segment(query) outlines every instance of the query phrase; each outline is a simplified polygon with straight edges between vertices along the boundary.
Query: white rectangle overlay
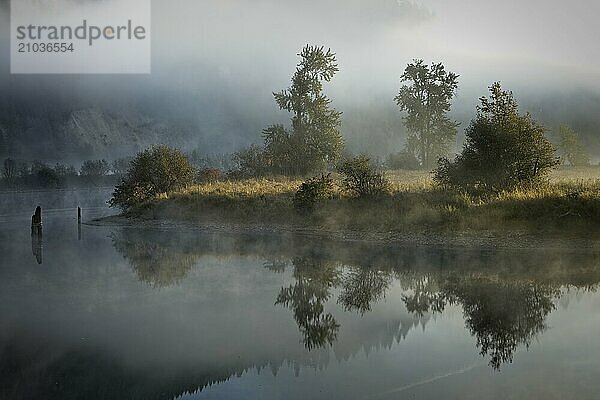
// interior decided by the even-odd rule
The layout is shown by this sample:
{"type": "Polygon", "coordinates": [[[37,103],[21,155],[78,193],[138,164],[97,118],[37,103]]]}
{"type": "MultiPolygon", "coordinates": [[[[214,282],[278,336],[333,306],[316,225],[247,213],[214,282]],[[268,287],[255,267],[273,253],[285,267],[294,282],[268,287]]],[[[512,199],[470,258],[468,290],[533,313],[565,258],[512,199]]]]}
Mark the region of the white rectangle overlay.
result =
{"type": "Polygon", "coordinates": [[[11,74],[147,74],[151,72],[151,0],[11,0],[11,74]]]}

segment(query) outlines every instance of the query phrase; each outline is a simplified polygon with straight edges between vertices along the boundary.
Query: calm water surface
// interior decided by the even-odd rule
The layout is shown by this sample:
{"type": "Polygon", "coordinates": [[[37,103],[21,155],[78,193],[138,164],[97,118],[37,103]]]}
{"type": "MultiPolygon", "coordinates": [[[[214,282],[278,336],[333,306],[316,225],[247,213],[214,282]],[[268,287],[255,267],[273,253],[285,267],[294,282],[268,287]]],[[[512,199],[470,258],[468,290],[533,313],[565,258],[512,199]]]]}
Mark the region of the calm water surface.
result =
{"type": "MultiPolygon", "coordinates": [[[[508,251],[388,247],[312,240],[298,237],[231,235],[191,231],[83,226],[79,233],[73,208],[63,207],[45,212],[44,238],[32,240],[28,226],[32,209],[0,212],[0,399],[597,399],[600,392],[600,296],[597,290],[600,279],[600,254],[562,251],[508,251]]],[[[94,200],[84,210],[85,219],[111,212],[94,200]]]]}

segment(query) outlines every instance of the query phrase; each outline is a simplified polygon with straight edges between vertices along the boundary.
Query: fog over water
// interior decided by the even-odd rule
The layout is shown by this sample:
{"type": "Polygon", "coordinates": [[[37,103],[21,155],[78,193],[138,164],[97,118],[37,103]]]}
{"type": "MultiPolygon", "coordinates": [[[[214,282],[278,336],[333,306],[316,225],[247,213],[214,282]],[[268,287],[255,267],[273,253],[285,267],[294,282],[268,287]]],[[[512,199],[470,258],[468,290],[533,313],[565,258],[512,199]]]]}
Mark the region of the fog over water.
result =
{"type": "MultiPolygon", "coordinates": [[[[17,111],[22,117],[18,136],[12,140],[10,152],[19,157],[52,159],[120,155],[159,140],[185,147],[199,147],[208,153],[231,152],[260,139],[260,130],[271,123],[288,121],[288,113],[277,111],[271,93],[287,87],[302,45],[309,43],[329,46],[337,53],[341,71],[326,88],[336,108],[344,112],[342,131],[351,150],[382,155],[402,147],[404,132],[393,98],[399,87],[399,78],[406,64],[415,58],[443,62],[448,69],[461,75],[458,95],[454,102],[453,115],[464,127],[473,116],[475,103],[493,81],[501,81],[506,88],[512,89],[523,107],[553,130],[561,123],[569,123],[581,132],[584,141],[596,159],[600,151],[597,110],[600,106],[600,53],[597,48],[600,30],[595,20],[600,8],[596,1],[527,1],[484,2],[456,1],[333,0],[296,2],[276,0],[152,1],[153,6],[152,47],[152,74],[135,76],[102,75],[30,76],[9,75],[9,58],[0,58],[0,123],[9,124],[17,111]],[[78,120],[102,119],[103,123],[93,122],[90,126],[123,125],[143,126],[142,134],[122,137],[110,132],[105,138],[77,138],[71,143],[72,129],[63,128],[75,110],[78,120]]],[[[9,34],[8,2],[3,0],[0,15],[0,51],[8,55],[9,34]]]]}
{"type": "MultiPolygon", "coordinates": [[[[417,247],[312,239],[302,235],[234,234],[188,229],[77,225],[74,208],[44,212],[44,237],[30,237],[27,212],[0,218],[0,398],[5,399],[244,399],[379,399],[502,398],[595,399],[600,385],[599,354],[600,254],[596,251],[575,251],[554,249],[518,250],[417,247]]],[[[107,213],[98,207],[95,198],[82,199],[85,222],[107,213]]]]}

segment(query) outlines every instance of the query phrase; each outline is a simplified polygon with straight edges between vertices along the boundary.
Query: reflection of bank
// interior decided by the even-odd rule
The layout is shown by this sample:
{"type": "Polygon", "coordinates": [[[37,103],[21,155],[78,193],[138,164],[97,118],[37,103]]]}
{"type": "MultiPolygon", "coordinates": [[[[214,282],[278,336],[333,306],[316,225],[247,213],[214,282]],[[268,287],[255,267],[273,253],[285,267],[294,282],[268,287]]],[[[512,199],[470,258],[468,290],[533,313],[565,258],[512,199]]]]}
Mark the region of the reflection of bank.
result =
{"type": "MultiPolygon", "coordinates": [[[[58,259],[61,267],[37,269],[36,293],[31,293],[31,269],[17,267],[14,271],[23,284],[6,283],[1,288],[20,286],[20,292],[0,290],[5,304],[22,303],[16,313],[1,313],[0,326],[24,327],[9,338],[0,337],[0,371],[11,373],[0,385],[0,398],[14,399],[33,398],[51,399],[84,398],[92,400],[109,398],[170,400],[247,373],[252,380],[255,371],[278,375],[281,383],[288,383],[288,375],[329,369],[330,373],[365,365],[395,385],[438,374],[442,369],[480,358],[477,353],[486,349],[483,365],[492,359],[501,361],[536,332],[554,295],[535,285],[555,287],[592,285],[599,281],[598,258],[557,257],[548,252],[551,262],[541,252],[534,256],[455,250],[390,249],[303,239],[215,234],[193,231],[114,228],[113,243],[86,241],[101,249],[96,263],[70,257],[85,247],[78,245],[66,252],[54,247],[55,234],[45,236],[53,252],[52,265],[58,259]],[[439,328],[456,327],[460,337],[447,337],[439,328]],[[273,306],[279,293],[289,306],[273,306]],[[330,346],[329,341],[338,324],[340,330],[330,346]],[[436,312],[444,313],[444,318],[435,318],[436,312]],[[28,301],[13,302],[18,297],[28,301]],[[392,366],[387,360],[398,360],[392,366]]],[[[364,384],[365,379],[349,382],[345,373],[343,385],[364,384]]],[[[521,371],[531,365],[528,361],[512,371],[521,371]]],[[[552,344],[540,350],[552,352],[552,344]]],[[[85,232],[93,238],[94,227],[85,232]]],[[[490,376],[486,368],[479,371],[490,376]]]]}
{"type": "MultiPolygon", "coordinates": [[[[414,321],[423,324],[433,315],[443,313],[448,304],[462,307],[465,326],[474,338],[479,351],[494,370],[511,361],[518,348],[528,348],[534,339],[545,331],[547,318],[565,287],[595,289],[600,281],[600,271],[589,256],[576,253],[554,253],[550,251],[506,252],[481,249],[431,249],[370,246],[363,244],[286,237],[282,239],[252,235],[192,234],[180,231],[161,231],[126,229],[113,237],[113,245],[129,262],[141,281],[159,287],[178,285],[202,257],[252,256],[261,259],[266,270],[280,275],[291,269],[293,281],[282,287],[274,300],[276,305],[288,308],[299,329],[302,343],[312,353],[320,349],[335,348],[344,326],[342,314],[333,312],[331,300],[341,307],[342,312],[365,315],[394,287],[400,287],[403,293],[396,300],[414,321]]],[[[394,324],[394,331],[385,338],[406,337],[399,332],[412,324],[394,324]]]]}

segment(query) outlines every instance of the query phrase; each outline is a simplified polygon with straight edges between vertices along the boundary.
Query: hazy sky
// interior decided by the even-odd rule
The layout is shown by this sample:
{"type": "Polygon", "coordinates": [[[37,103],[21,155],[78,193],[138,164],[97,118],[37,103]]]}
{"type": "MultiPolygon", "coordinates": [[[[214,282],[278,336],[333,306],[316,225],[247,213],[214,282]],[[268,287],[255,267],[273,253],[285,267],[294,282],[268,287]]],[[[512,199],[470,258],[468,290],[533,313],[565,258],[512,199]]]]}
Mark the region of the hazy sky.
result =
{"type": "MultiPolygon", "coordinates": [[[[587,83],[590,78],[600,78],[600,25],[596,22],[600,11],[600,2],[595,0],[561,1],[536,0],[476,1],[454,0],[319,0],[289,1],[282,0],[153,0],[153,32],[154,70],[157,77],[172,74],[171,68],[187,67],[200,73],[203,65],[215,67],[225,79],[236,73],[249,74],[257,79],[287,78],[296,61],[295,55],[304,43],[324,44],[338,53],[341,66],[338,87],[351,82],[373,87],[373,82],[393,87],[404,65],[413,58],[442,61],[462,76],[464,81],[472,81],[486,85],[495,79],[527,84],[566,80],[587,83]]],[[[89,0],[115,3],[116,10],[128,0],[89,0]]],[[[8,39],[7,30],[3,28],[2,37],[4,45],[8,39]]],[[[74,8],[83,0],[72,0],[74,8]]],[[[190,71],[187,77],[193,78],[194,71],[190,71]]],[[[8,27],[4,17],[1,25],[8,27]]]]}
{"type": "MultiPolygon", "coordinates": [[[[499,80],[520,98],[540,99],[562,93],[567,108],[571,93],[582,90],[595,95],[600,94],[600,25],[597,21],[600,9],[598,0],[562,1],[536,0],[475,1],[453,0],[153,0],[152,5],[153,74],[149,76],[9,76],[6,57],[0,61],[1,81],[9,81],[13,92],[23,91],[22,87],[46,88],[46,93],[78,93],[93,99],[114,97],[123,101],[137,96],[159,108],[190,109],[182,112],[208,130],[213,126],[223,132],[231,128],[216,127],[234,118],[239,129],[248,131],[243,134],[259,138],[260,127],[278,120],[284,121],[288,115],[276,111],[271,92],[286,88],[297,61],[297,54],[306,43],[326,45],[338,54],[340,72],[327,88],[336,105],[347,113],[356,108],[383,107],[393,108],[393,98],[400,85],[398,79],[407,63],[416,58],[441,62],[461,76],[459,90],[454,109],[460,118],[470,116],[478,99],[492,82],[499,80]],[[220,103],[208,117],[201,111],[220,103]],[[195,110],[189,103],[199,104],[195,110]]],[[[6,0],[0,0],[4,5],[4,15],[0,16],[2,54],[8,54],[7,43],[9,39],[6,0]]],[[[89,0],[115,3],[116,7],[127,0],[89,0]]],[[[73,0],[73,7],[85,0],[73,0]]]]}

